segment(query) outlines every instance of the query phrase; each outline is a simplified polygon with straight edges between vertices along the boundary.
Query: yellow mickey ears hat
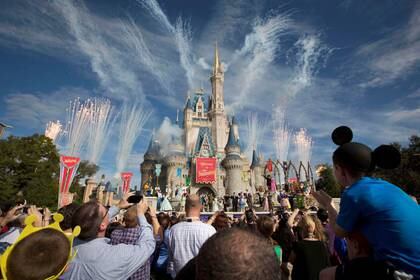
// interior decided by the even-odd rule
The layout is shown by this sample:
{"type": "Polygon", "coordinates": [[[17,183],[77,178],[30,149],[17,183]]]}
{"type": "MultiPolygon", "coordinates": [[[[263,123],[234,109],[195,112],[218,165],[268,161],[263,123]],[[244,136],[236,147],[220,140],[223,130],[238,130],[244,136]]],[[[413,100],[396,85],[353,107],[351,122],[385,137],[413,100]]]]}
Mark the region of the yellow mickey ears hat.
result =
{"type": "Polygon", "coordinates": [[[31,215],[25,218],[25,227],[15,243],[6,249],[6,250],[1,257],[0,262],[3,279],[7,280],[7,264],[8,258],[16,245],[21,241],[30,235],[44,229],[51,229],[56,230],[63,233],[68,239],[70,243],[70,250],[67,263],[66,264],[57,275],[54,275],[47,278],[44,280],[51,280],[58,279],[61,274],[63,274],[67,265],[75,256],[77,252],[73,252],[72,247],[74,238],[78,236],[81,230],[79,226],[75,227],[70,235],[65,234],[60,227],[59,223],[64,219],[63,215],[57,213],[53,215],[54,223],[44,227],[34,227],[33,224],[37,218],[35,215],[31,215]]]}

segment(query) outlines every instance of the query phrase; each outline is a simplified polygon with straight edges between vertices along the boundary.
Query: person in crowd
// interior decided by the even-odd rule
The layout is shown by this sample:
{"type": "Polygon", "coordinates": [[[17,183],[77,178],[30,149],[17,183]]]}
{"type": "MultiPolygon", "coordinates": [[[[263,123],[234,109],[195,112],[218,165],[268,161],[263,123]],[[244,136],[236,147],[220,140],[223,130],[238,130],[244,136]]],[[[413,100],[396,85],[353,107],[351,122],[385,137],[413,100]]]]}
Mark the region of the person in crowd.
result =
{"type": "Polygon", "coordinates": [[[7,249],[1,257],[1,271],[3,279],[14,280],[33,280],[56,279],[64,272],[69,261],[73,257],[72,248],[73,238],[81,231],[78,226],[72,234],[67,235],[59,228],[59,221],[63,218],[61,214],[56,214],[54,217],[55,222],[50,226],[42,226],[42,219],[41,215],[31,214],[26,217],[25,222],[26,225],[21,234],[13,245],[7,249]]]}
{"type": "Polygon", "coordinates": [[[233,194],[231,198],[232,198],[232,211],[234,212],[238,212],[239,197],[238,196],[234,191],[233,194]]]}
{"type": "Polygon", "coordinates": [[[185,221],[179,222],[171,228],[168,238],[169,256],[174,266],[168,268],[172,276],[175,276],[182,268],[185,264],[197,255],[203,243],[216,232],[215,228],[200,221],[200,213],[203,207],[200,201],[200,197],[194,194],[190,194],[187,198],[185,207],[186,213],[185,221]]]}
{"type": "Polygon", "coordinates": [[[339,264],[345,262],[347,259],[347,248],[345,239],[336,236],[334,230],[330,225],[328,219],[328,213],[325,209],[321,208],[317,210],[317,216],[325,230],[325,233],[328,237],[328,247],[330,255],[330,260],[332,264],[339,264]]]}
{"type": "Polygon", "coordinates": [[[280,266],[272,246],[263,238],[249,231],[237,228],[230,229],[221,231],[214,235],[205,242],[196,258],[190,267],[190,276],[195,273],[195,278],[182,278],[185,279],[215,280],[221,279],[228,280],[235,280],[239,279],[246,280],[256,279],[263,280],[271,280],[280,279],[280,266]]]}
{"type": "Polygon", "coordinates": [[[72,203],[60,208],[57,212],[63,215],[64,219],[60,222],[60,226],[63,230],[63,231],[71,233],[72,231],[72,219],[74,214],[78,209],[80,207],[79,205],[75,203],[72,203]]]}
{"type": "Polygon", "coordinates": [[[382,168],[391,169],[397,167],[400,162],[400,152],[391,145],[381,145],[373,151],[365,145],[357,142],[351,142],[353,134],[350,128],[343,126],[334,130],[332,137],[335,144],[340,145],[333,153],[334,174],[337,180],[344,190],[341,197],[339,216],[332,203],[332,198],[323,191],[314,192],[313,195],[322,206],[328,210],[330,223],[334,228],[336,235],[343,237],[354,231],[361,231],[373,249],[374,259],[378,261],[389,261],[399,270],[411,274],[416,278],[420,278],[420,208],[407,194],[398,187],[386,181],[365,176],[376,166],[382,168]]]}
{"type": "Polygon", "coordinates": [[[105,237],[111,239],[111,236],[113,232],[114,231],[118,229],[122,229],[125,227],[119,222],[111,222],[108,226],[105,233],[105,237]]]}
{"type": "Polygon", "coordinates": [[[72,226],[80,225],[81,229],[80,235],[75,241],[76,256],[70,264],[62,279],[127,279],[142,266],[145,264],[153,253],[155,248],[155,240],[153,236],[152,226],[147,221],[145,216],[148,206],[146,200],[141,200],[136,206],[137,219],[141,229],[139,237],[134,245],[123,244],[113,245],[109,244],[109,239],[105,238],[105,232],[112,218],[122,209],[128,208],[130,205],[126,199],[134,193],[126,193],[117,206],[113,206],[107,210],[104,206],[94,201],[83,204],[76,212],[73,217],[72,226]]]}
{"type": "Polygon", "coordinates": [[[262,216],[258,218],[257,223],[257,227],[260,234],[268,240],[268,243],[272,245],[274,249],[276,255],[280,263],[282,260],[282,251],[281,247],[277,244],[277,242],[273,240],[272,236],[276,229],[276,224],[275,220],[271,217],[267,216],[262,216]]]}
{"type": "Polygon", "coordinates": [[[254,232],[258,232],[257,225],[257,217],[254,210],[252,209],[247,209],[243,214],[240,219],[236,224],[239,227],[245,229],[247,229],[254,232]]]}
{"type": "Polygon", "coordinates": [[[209,220],[209,224],[210,224],[218,231],[230,228],[231,226],[231,224],[228,216],[223,212],[216,212],[214,216],[214,219],[213,217],[209,220]]]}
{"type": "MultiPolygon", "coordinates": [[[[299,226],[302,230],[303,240],[296,242],[289,257],[289,261],[293,266],[292,275],[292,280],[313,280],[317,279],[321,270],[329,266],[329,254],[324,241],[320,240],[321,233],[317,233],[315,223],[312,217],[308,215],[304,215],[299,223],[299,226]]],[[[283,266],[285,270],[287,268],[283,266]]]]}
{"type": "MultiPolygon", "coordinates": [[[[124,244],[130,244],[135,245],[140,236],[141,232],[140,226],[138,222],[136,206],[131,206],[124,214],[124,226],[126,227],[114,230],[111,235],[111,245],[124,244]]],[[[150,280],[150,271],[151,263],[149,258],[134,274],[130,276],[130,280],[140,279],[145,280],[150,280]]],[[[152,216],[152,219],[157,219],[157,216],[152,216]]]]}
{"type": "Polygon", "coordinates": [[[253,195],[249,192],[248,194],[247,192],[247,196],[246,198],[248,207],[251,209],[255,208],[254,207],[253,195]]]}
{"type": "Polygon", "coordinates": [[[155,252],[155,256],[153,261],[152,266],[153,275],[155,275],[156,279],[167,280],[172,278],[167,272],[168,262],[169,258],[168,247],[168,241],[169,233],[171,225],[171,221],[170,216],[162,212],[158,214],[158,220],[160,227],[159,234],[157,238],[157,243],[155,252]]]}
{"type": "Polygon", "coordinates": [[[368,242],[360,232],[349,233],[347,239],[349,261],[339,265],[323,269],[320,273],[320,280],[349,280],[353,279],[368,280],[389,280],[394,279],[394,269],[385,262],[383,261],[379,262],[374,260],[371,253],[371,248],[368,242]]]}

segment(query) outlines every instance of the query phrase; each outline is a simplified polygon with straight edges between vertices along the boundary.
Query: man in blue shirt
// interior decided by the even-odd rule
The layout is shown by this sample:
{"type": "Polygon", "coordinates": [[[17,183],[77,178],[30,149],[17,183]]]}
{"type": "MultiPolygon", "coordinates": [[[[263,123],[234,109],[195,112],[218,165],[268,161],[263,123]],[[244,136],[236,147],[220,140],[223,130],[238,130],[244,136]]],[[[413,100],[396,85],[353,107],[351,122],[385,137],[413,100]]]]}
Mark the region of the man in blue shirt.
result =
{"type": "Polygon", "coordinates": [[[81,233],[74,242],[74,248],[77,252],[76,256],[70,264],[66,272],[61,279],[127,279],[149,260],[155,249],[155,240],[153,236],[152,227],[147,221],[144,215],[148,208],[146,201],[142,200],[136,207],[137,216],[140,227],[140,233],[139,237],[134,245],[120,244],[111,246],[109,238],[105,238],[105,232],[110,220],[119,213],[119,208],[127,208],[129,205],[125,198],[119,202],[119,207],[112,206],[109,211],[102,205],[96,202],[89,202],[82,205],[74,215],[72,225],[79,225],[81,228],[81,233]]]}

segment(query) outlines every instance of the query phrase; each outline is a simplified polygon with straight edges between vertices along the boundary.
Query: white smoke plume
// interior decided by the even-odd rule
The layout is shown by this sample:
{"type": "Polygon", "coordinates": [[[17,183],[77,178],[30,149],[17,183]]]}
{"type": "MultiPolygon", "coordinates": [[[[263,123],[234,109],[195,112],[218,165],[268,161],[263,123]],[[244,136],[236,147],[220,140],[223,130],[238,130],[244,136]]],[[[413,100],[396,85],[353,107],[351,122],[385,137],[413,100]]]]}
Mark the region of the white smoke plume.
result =
{"type": "Polygon", "coordinates": [[[53,143],[55,143],[59,138],[62,132],[62,126],[59,120],[55,121],[51,121],[47,123],[44,135],[52,140],[53,143]]]}
{"type": "Polygon", "coordinates": [[[276,154],[277,160],[283,161],[287,161],[288,157],[291,134],[291,132],[288,126],[286,119],[286,109],[280,106],[275,108],[272,121],[273,129],[273,140],[275,147],[276,154]]]}
{"type": "Polygon", "coordinates": [[[275,16],[271,16],[265,19],[260,19],[255,22],[252,32],[245,37],[245,41],[243,47],[234,54],[233,62],[240,60],[247,59],[247,66],[243,68],[241,75],[243,83],[241,89],[232,106],[233,111],[240,106],[245,98],[250,92],[252,88],[263,76],[265,74],[268,67],[274,60],[280,49],[280,40],[283,35],[287,34],[292,22],[289,16],[284,14],[280,14],[275,16]]]}
{"type": "Polygon", "coordinates": [[[86,142],[88,136],[89,126],[89,122],[91,114],[91,110],[86,104],[81,102],[79,98],[78,98],[73,101],[71,101],[67,110],[67,118],[65,131],[64,133],[66,137],[67,141],[67,146],[66,148],[68,155],[75,156],[80,156],[86,142]]]}
{"type": "Polygon", "coordinates": [[[92,19],[94,17],[83,4],[76,5],[73,1],[58,0],[51,3],[64,19],[81,52],[89,59],[92,71],[96,74],[102,87],[113,97],[117,96],[133,98],[143,94],[142,89],[142,84],[138,78],[138,74],[132,69],[132,65],[126,56],[126,52],[121,52],[115,44],[111,44],[106,40],[105,35],[92,19]]]}
{"type": "Polygon", "coordinates": [[[145,124],[151,115],[152,111],[144,107],[144,104],[140,103],[129,104],[128,102],[123,105],[121,113],[120,127],[119,134],[119,142],[117,155],[116,162],[117,174],[123,171],[127,167],[127,163],[132,151],[134,145],[137,139],[142,131],[145,124]]]}
{"type": "Polygon", "coordinates": [[[174,142],[175,141],[181,141],[183,132],[181,128],[176,124],[172,124],[170,119],[167,117],[165,117],[155,136],[155,138],[159,143],[161,153],[162,157],[167,155],[171,152],[170,148],[170,144],[174,142]]]}
{"type": "Polygon", "coordinates": [[[181,17],[178,17],[175,26],[171,24],[168,18],[165,14],[156,0],[137,0],[138,3],[147,10],[152,17],[157,21],[169,32],[174,36],[174,40],[179,54],[181,65],[186,73],[189,89],[193,88],[194,73],[193,60],[191,49],[191,43],[192,39],[191,28],[189,22],[184,21],[181,17]]]}
{"type": "Polygon", "coordinates": [[[295,57],[296,61],[295,74],[287,89],[288,96],[293,97],[304,89],[312,84],[313,78],[316,75],[320,68],[324,66],[333,50],[324,44],[322,42],[319,35],[312,35],[304,35],[294,44],[294,48],[291,50],[296,50],[295,57]]]}
{"type": "Polygon", "coordinates": [[[297,156],[298,161],[301,161],[306,167],[309,162],[310,162],[311,158],[312,147],[313,143],[312,139],[307,133],[306,129],[302,128],[294,135],[294,143],[296,148],[297,156]]]}
{"type": "Polygon", "coordinates": [[[103,153],[110,136],[111,129],[116,119],[114,116],[114,111],[112,107],[111,103],[109,99],[98,99],[94,98],[94,99],[88,101],[88,107],[91,112],[89,120],[89,133],[87,149],[89,161],[93,163],[98,164],[101,157],[103,153]]]}
{"type": "Polygon", "coordinates": [[[264,135],[267,129],[266,125],[267,121],[259,119],[258,114],[256,113],[252,113],[248,115],[247,124],[247,132],[246,136],[247,140],[247,145],[245,153],[250,160],[252,157],[253,150],[256,150],[258,152],[259,145],[260,145],[264,135]]]}
{"type": "Polygon", "coordinates": [[[133,51],[132,59],[143,65],[150,74],[154,76],[159,83],[165,90],[167,93],[171,93],[169,83],[164,71],[160,66],[150,51],[144,40],[143,36],[139,28],[131,17],[128,17],[128,23],[121,22],[124,31],[121,35],[121,42],[127,45],[128,49],[134,50],[133,51]]]}

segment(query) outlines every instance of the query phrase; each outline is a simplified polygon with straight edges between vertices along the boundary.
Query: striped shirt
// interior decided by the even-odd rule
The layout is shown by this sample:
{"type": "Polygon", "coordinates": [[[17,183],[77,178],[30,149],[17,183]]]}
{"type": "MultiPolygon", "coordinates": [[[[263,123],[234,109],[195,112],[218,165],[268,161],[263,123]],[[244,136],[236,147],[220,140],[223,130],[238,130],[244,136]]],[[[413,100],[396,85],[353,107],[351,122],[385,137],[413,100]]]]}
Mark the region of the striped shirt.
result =
{"type": "Polygon", "coordinates": [[[172,275],[178,273],[188,261],[197,256],[201,247],[207,239],[217,232],[214,227],[210,225],[204,223],[200,221],[193,221],[191,222],[181,222],[173,226],[170,231],[168,238],[169,254],[169,258],[173,265],[173,271],[169,271],[172,275]]]}

